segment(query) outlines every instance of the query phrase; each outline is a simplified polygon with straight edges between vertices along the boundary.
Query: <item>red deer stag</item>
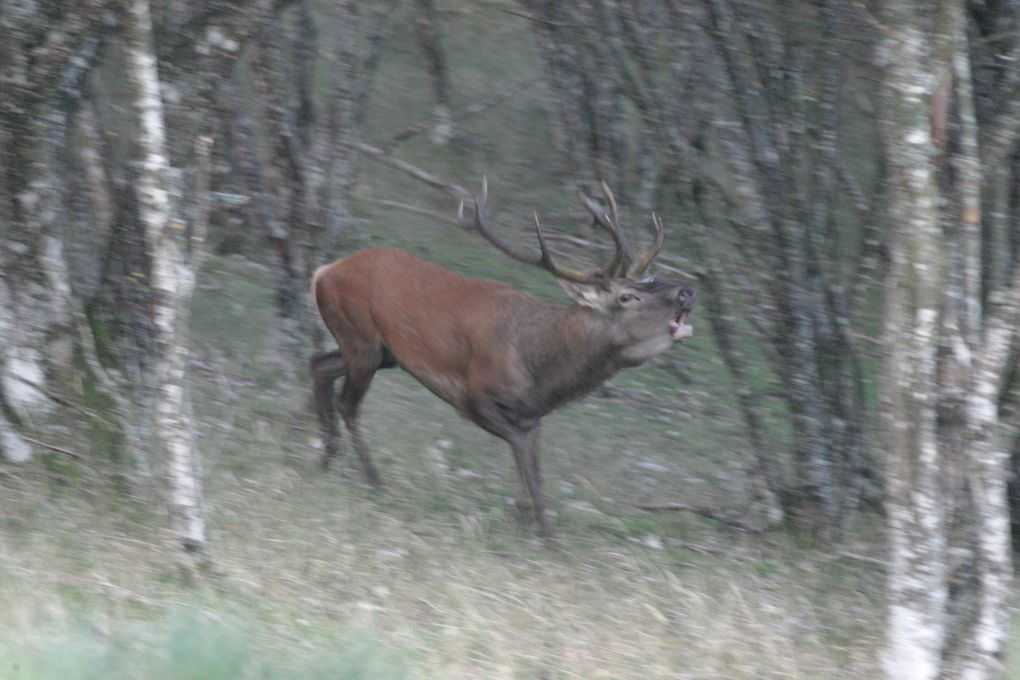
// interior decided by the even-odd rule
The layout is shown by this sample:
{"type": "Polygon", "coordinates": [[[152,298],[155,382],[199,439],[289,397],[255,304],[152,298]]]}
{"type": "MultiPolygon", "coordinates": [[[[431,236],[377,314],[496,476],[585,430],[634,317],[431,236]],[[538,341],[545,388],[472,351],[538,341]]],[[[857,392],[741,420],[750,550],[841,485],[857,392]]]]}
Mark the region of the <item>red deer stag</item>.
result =
{"type": "Polygon", "coordinates": [[[322,318],[340,349],[316,354],[310,362],[318,414],[324,435],[323,468],[337,455],[338,430],[334,410],[338,409],[370,484],[381,484],[359,428],[358,409],[377,369],[399,366],[475,424],[509,443],[524,490],[528,494],[544,539],[552,541],[553,529],[545,513],[539,457],[539,424],[542,417],[563,404],[588,393],[624,367],[637,366],[692,335],[692,327],[684,323],[695,302],[691,288],[645,275],[663,242],[663,223],[653,214],[656,242],[640,259],[634,258],[619,228],[616,203],[607,185],[602,185],[609,211],[580,192],[581,200],[614,241],[616,251],[605,268],[588,274],[554,264],[536,214],[535,228],[541,255],[523,254],[492,231],[486,216],[487,188],[484,178],[482,192],[475,200],[474,227],[511,258],[547,269],[574,301],[567,307],[549,305],[528,294],[491,281],[467,279],[401,251],[384,248],[366,249],[319,268],[312,278],[312,293],[322,318]],[[334,380],[346,376],[334,405],[334,380]]]}

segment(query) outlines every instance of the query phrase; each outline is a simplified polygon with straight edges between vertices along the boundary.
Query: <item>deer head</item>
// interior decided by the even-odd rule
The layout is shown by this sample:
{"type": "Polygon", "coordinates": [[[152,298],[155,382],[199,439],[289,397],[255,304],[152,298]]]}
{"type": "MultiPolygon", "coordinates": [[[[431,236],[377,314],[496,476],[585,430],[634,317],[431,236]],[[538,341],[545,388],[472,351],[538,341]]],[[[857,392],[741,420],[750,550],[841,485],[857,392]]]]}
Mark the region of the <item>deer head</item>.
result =
{"type": "MultiPolygon", "coordinates": [[[[561,287],[575,303],[591,311],[594,323],[600,324],[609,342],[618,349],[625,365],[637,364],[665,351],[675,342],[692,337],[693,329],[686,321],[696,298],[689,287],[659,279],[648,274],[651,264],[661,249],[664,241],[664,227],[661,219],[653,212],[652,221],[655,232],[654,244],[640,257],[635,257],[620,229],[619,214],[614,195],[605,181],[601,184],[608,210],[579,190],[580,201],[592,214],[597,224],[608,232],[614,242],[614,252],[605,266],[592,272],[577,271],[557,264],[551,255],[536,211],[533,218],[540,254],[536,256],[521,252],[493,231],[487,216],[487,181],[483,176],[482,191],[475,199],[474,226],[495,246],[514,259],[543,268],[554,276],[561,287]]],[[[465,223],[463,201],[458,213],[460,223],[465,223]]]]}

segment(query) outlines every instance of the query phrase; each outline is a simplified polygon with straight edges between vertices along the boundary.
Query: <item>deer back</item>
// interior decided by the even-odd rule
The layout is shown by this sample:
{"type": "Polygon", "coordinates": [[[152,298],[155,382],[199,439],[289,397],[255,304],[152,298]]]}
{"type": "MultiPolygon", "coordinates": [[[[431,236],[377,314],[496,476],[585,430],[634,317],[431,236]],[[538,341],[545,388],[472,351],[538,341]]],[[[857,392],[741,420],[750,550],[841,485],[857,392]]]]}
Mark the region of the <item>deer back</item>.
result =
{"type": "Polygon", "coordinates": [[[338,342],[348,364],[390,358],[435,393],[462,410],[472,390],[520,382],[522,367],[521,356],[510,339],[517,335],[516,330],[546,306],[531,295],[492,281],[467,279],[431,263],[394,249],[375,248],[360,251],[319,269],[313,279],[313,294],[321,315],[338,342]]]}

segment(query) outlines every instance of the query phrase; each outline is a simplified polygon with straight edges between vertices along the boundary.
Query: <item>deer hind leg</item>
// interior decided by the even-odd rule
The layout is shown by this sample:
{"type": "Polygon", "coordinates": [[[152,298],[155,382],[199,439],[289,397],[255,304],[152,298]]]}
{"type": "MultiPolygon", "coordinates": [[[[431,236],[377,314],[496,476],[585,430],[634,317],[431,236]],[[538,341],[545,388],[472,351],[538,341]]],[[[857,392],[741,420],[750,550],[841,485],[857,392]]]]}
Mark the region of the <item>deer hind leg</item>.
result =
{"type": "Polygon", "coordinates": [[[359,363],[348,366],[345,381],[337,402],[338,409],[350,436],[352,446],[360,460],[368,482],[376,488],[381,487],[381,479],[377,470],[371,459],[360,429],[359,420],[359,407],[370,385],[376,371],[382,364],[382,356],[369,364],[359,363]]]}
{"type": "Polygon", "coordinates": [[[515,467],[518,473],[519,483],[518,488],[514,498],[514,506],[522,517],[529,516],[534,512],[534,504],[528,490],[528,483],[525,475],[523,466],[517,463],[517,456],[515,453],[515,467]]]}
{"type": "Polygon", "coordinates": [[[314,400],[324,444],[324,451],[320,463],[323,469],[327,469],[331,460],[338,455],[338,446],[339,432],[337,424],[336,401],[334,382],[346,373],[347,368],[339,350],[318,352],[312,356],[309,362],[314,391],[314,400]]]}

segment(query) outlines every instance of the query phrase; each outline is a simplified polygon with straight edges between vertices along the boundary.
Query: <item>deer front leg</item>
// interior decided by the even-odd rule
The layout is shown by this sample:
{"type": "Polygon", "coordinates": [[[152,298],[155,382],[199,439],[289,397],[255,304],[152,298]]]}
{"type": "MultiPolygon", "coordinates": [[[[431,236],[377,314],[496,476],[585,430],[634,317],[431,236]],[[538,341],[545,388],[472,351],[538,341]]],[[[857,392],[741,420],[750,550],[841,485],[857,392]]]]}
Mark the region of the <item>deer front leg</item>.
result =
{"type": "Polygon", "coordinates": [[[555,544],[555,531],[545,512],[545,503],[539,459],[539,428],[536,423],[532,428],[516,433],[508,439],[514,456],[516,465],[526,491],[530,498],[543,539],[550,546],[555,544]]]}
{"type": "Polygon", "coordinates": [[[540,527],[541,534],[547,545],[551,546],[555,545],[554,530],[546,515],[541,476],[539,468],[539,420],[534,418],[517,418],[512,410],[487,397],[473,399],[466,412],[472,421],[487,431],[507,441],[511,448],[524,491],[530,498],[530,503],[540,527]]]}

